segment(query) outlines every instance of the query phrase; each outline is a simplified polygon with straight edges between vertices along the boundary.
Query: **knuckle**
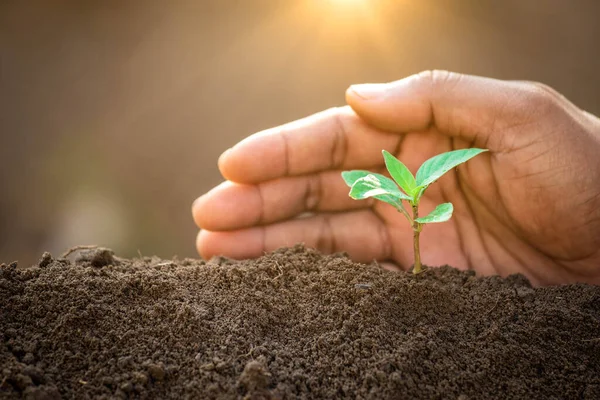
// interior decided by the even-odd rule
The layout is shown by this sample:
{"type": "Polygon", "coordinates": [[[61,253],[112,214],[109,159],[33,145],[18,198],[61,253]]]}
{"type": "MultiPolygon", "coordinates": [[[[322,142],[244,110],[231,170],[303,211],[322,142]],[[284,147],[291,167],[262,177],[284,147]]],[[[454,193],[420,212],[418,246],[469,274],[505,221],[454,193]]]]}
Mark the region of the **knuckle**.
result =
{"type": "Polygon", "coordinates": [[[344,108],[335,108],[332,115],[335,134],[331,148],[331,152],[330,156],[331,162],[330,168],[337,168],[344,164],[347,152],[348,121],[349,115],[344,108]]]}
{"type": "Polygon", "coordinates": [[[528,81],[525,83],[535,90],[545,92],[545,93],[554,97],[558,95],[558,93],[555,89],[548,85],[547,84],[535,81],[528,81]]]}
{"type": "Polygon", "coordinates": [[[390,257],[392,253],[392,245],[388,229],[383,223],[378,226],[379,241],[381,246],[381,253],[385,259],[390,257]]]}
{"type": "Polygon", "coordinates": [[[432,70],[426,70],[421,72],[414,76],[415,81],[417,86],[423,87],[428,93],[433,93],[435,84],[434,71],[432,70]]]}
{"type": "Polygon", "coordinates": [[[317,238],[317,249],[322,252],[327,254],[335,251],[336,246],[334,234],[331,222],[330,217],[325,214],[321,220],[320,227],[317,238]]]}
{"type": "Polygon", "coordinates": [[[452,72],[445,70],[426,70],[417,74],[416,77],[417,81],[430,89],[431,92],[442,90],[447,87],[452,85],[460,79],[460,74],[452,72]]]}
{"type": "Polygon", "coordinates": [[[258,212],[257,213],[255,222],[254,220],[254,225],[258,225],[262,224],[265,220],[265,210],[266,206],[265,201],[264,186],[261,184],[255,186],[255,188],[259,202],[258,212]]]}
{"type": "Polygon", "coordinates": [[[415,75],[417,79],[422,80],[426,82],[431,82],[433,75],[434,70],[424,70],[415,75]]]}
{"type": "Polygon", "coordinates": [[[528,82],[524,82],[522,89],[524,91],[527,102],[540,111],[551,111],[560,105],[560,100],[562,96],[555,90],[546,84],[530,81],[528,82]]]}
{"type": "Polygon", "coordinates": [[[316,174],[308,178],[305,194],[304,207],[306,211],[311,211],[315,210],[318,206],[321,200],[322,190],[322,184],[320,174],[316,174]]]}
{"type": "Polygon", "coordinates": [[[449,92],[453,91],[462,79],[463,75],[445,70],[426,70],[416,75],[418,90],[429,105],[429,114],[428,119],[431,124],[436,124],[441,118],[447,121],[448,125],[452,124],[452,117],[445,118],[439,114],[443,107],[436,107],[440,100],[447,96],[449,92]]]}

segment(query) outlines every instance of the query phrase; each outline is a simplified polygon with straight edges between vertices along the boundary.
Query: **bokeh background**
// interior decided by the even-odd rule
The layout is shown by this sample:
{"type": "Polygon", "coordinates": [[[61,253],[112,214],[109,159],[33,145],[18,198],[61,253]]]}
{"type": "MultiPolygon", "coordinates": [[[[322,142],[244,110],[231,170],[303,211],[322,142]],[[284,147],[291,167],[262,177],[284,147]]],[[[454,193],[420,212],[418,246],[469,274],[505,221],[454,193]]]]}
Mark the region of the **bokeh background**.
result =
{"type": "Polygon", "coordinates": [[[600,0],[235,0],[157,1],[2,0],[0,4],[0,261],[20,260],[22,265],[35,262],[45,249],[56,255],[75,244],[97,244],[112,247],[121,255],[195,256],[194,242],[196,231],[189,212],[193,199],[221,181],[215,162],[221,152],[247,135],[343,103],[345,87],[353,83],[390,81],[426,69],[443,69],[507,79],[538,80],[555,87],[582,108],[600,115],[600,0]]]}

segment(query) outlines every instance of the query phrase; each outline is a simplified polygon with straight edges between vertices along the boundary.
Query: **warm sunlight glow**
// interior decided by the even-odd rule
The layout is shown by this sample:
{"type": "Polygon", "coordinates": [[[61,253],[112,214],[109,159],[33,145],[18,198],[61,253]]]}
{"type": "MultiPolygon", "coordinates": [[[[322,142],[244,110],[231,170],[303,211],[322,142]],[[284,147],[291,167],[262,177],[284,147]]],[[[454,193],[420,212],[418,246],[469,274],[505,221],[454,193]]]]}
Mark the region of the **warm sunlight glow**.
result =
{"type": "Polygon", "coordinates": [[[369,1],[367,0],[324,0],[322,1],[327,1],[335,5],[343,7],[346,6],[346,7],[350,6],[356,6],[357,4],[366,3],[369,1]]]}
{"type": "Polygon", "coordinates": [[[340,15],[355,15],[357,16],[364,12],[368,12],[369,8],[372,7],[375,2],[374,0],[312,0],[320,3],[324,11],[340,15]]]}
{"type": "Polygon", "coordinates": [[[404,18],[410,15],[413,3],[405,0],[305,0],[305,4],[310,4],[308,14],[304,17],[306,25],[311,24],[319,32],[320,40],[338,48],[357,48],[368,43],[371,48],[385,57],[393,52],[394,44],[397,38],[388,34],[389,28],[398,24],[402,24],[404,18]]]}
{"type": "MultiPolygon", "coordinates": [[[[403,59],[402,49],[412,50],[418,41],[412,34],[411,27],[415,15],[427,14],[422,10],[424,3],[411,0],[287,0],[281,1],[276,13],[265,14],[263,21],[249,28],[245,35],[241,35],[228,45],[227,57],[235,58],[243,49],[250,46],[263,52],[262,56],[256,55],[250,58],[254,68],[261,72],[265,67],[262,60],[270,57],[270,52],[277,51],[277,65],[269,64],[269,74],[275,79],[279,76],[287,76],[292,68],[299,71],[298,76],[290,77],[287,87],[297,86],[294,90],[303,91],[305,86],[303,82],[307,79],[320,80],[325,85],[334,85],[340,74],[344,76],[344,83],[356,80],[367,67],[388,72],[390,79],[397,75],[395,59],[403,59]],[[260,44],[261,38],[270,35],[277,36],[267,48],[260,44]]],[[[407,65],[411,62],[406,58],[403,62],[407,65]]]]}

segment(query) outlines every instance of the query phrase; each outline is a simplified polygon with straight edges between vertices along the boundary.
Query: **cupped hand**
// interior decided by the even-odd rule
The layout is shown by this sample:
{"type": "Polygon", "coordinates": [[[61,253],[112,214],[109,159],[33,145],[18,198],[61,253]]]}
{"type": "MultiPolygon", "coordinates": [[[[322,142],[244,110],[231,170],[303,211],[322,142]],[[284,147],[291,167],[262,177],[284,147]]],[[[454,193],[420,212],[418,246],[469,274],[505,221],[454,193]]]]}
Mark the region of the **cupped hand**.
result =
{"type": "Polygon", "coordinates": [[[252,135],[225,152],[219,159],[220,172],[228,180],[196,200],[193,206],[193,217],[201,230],[197,238],[198,252],[206,258],[219,254],[234,258],[253,258],[280,247],[301,242],[327,253],[345,251],[358,262],[391,262],[405,270],[412,265],[412,229],[402,215],[389,205],[371,200],[355,201],[348,197],[348,188],[339,174],[344,170],[361,168],[384,173],[382,149],[388,150],[415,172],[426,159],[449,150],[476,147],[490,150],[447,174],[429,188],[421,202],[421,214],[425,215],[439,203],[452,202],[456,211],[449,222],[425,226],[421,237],[422,263],[433,266],[447,264],[485,274],[523,273],[536,284],[552,284],[578,281],[600,283],[600,120],[578,108],[552,89],[539,83],[495,80],[440,71],[428,71],[392,83],[351,86],[346,94],[349,107],[331,109],[295,122],[252,135]]]}

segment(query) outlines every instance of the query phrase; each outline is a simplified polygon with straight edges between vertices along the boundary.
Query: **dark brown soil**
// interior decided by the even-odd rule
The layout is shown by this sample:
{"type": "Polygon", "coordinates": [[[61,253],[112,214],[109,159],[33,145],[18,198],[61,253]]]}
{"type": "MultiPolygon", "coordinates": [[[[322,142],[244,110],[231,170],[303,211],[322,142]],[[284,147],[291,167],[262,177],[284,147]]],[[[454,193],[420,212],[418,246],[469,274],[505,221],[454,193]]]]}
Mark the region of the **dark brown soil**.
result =
{"type": "Polygon", "coordinates": [[[425,399],[544,398],[600,398],[600,287],[580,285],[533,289],[523,276],[476,278],[472,272],[460,272],[448,267],[431,269],[418,277],[353,263],[344,256],[324,256],[300,246],[273,253],[255,261],[166,261],[155,258],[120,260],[109,252],[84,254],[75,262],[45,256],[38,267],[24,270],[3,264],[0,275],[0,398],[98,398],[125,397],[182,399],[187,398],[421,398],[425,399]]]}

